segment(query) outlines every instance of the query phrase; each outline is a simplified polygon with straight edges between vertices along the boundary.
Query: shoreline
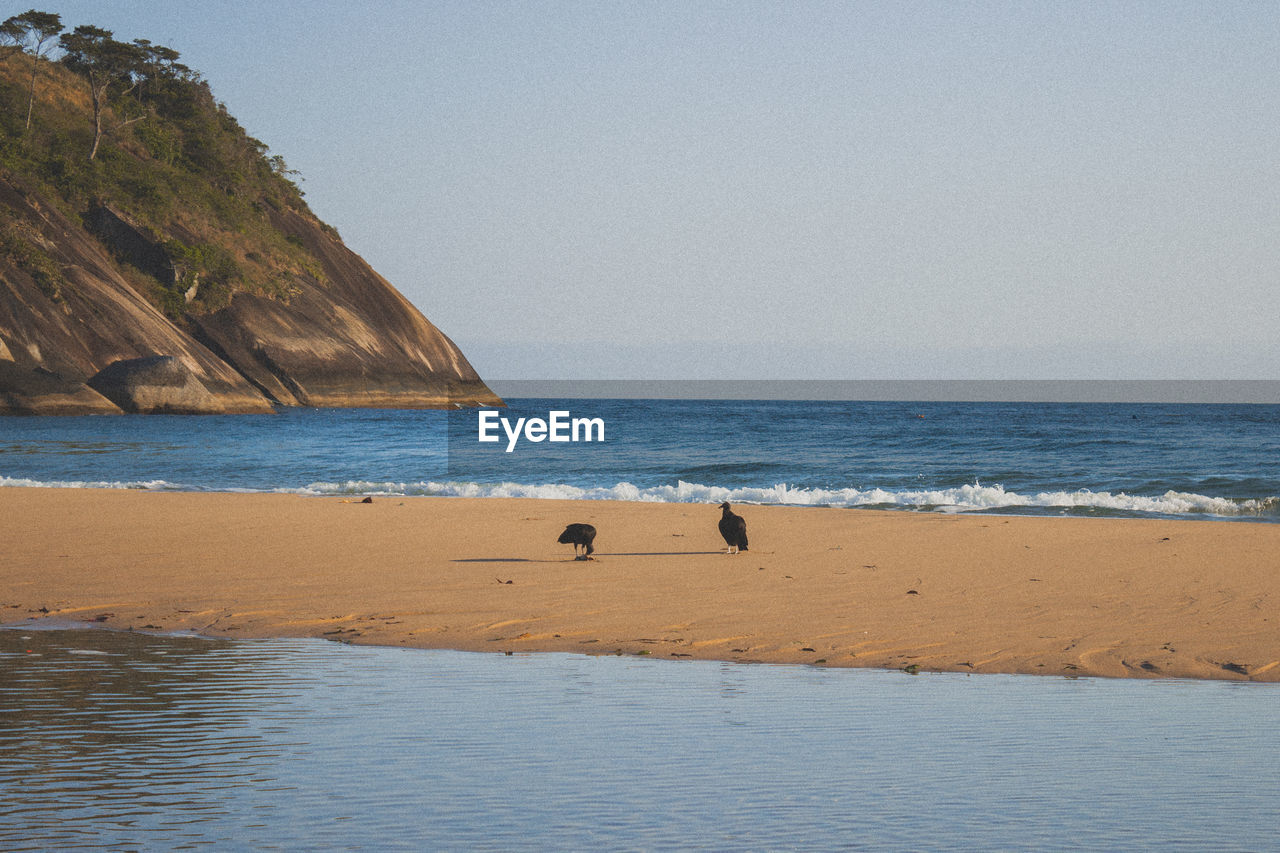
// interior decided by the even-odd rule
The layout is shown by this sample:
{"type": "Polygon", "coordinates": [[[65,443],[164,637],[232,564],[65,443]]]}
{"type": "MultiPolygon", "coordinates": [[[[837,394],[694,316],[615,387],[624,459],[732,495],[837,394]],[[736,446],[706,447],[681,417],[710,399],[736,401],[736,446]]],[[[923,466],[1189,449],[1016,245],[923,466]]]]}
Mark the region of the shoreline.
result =
{"type": "Polygon", "coordinates": [[[725,556],[715,505],[507,498],[410,497],[340,498],[277,494],[0,487],[0,513],[6,545],[0,556],[0,624],[17,627],[43,621],[81,621],[121,630],[184,631],[219,637],[313,637],[361,644],[497,652],[562,652],[928,671],[1280,681],[1279,526],[1196,520],[1019,516],[743,505],[753,550],[725,556]],[[581,562],[555,540],[564,525],[577,520],[598,526],[595,561],[581,562]]]}

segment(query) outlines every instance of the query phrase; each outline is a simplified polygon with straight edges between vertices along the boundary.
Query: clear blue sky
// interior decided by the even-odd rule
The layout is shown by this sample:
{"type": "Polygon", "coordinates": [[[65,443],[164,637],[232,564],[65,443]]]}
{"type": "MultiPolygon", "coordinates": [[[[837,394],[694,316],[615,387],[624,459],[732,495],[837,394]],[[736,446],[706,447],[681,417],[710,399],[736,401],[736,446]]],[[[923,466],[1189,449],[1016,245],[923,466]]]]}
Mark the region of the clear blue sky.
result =
{"type": "Polygon", "coordinates": [[[1269,2],[562,2],[174,2],[170,0],[6,1],[4,16],[31,7],[176,48],[248,130],[298,169],[313,210],[459,344],[483,375],[495,378],[1280,378],[1280,5],[1269,2]]]}

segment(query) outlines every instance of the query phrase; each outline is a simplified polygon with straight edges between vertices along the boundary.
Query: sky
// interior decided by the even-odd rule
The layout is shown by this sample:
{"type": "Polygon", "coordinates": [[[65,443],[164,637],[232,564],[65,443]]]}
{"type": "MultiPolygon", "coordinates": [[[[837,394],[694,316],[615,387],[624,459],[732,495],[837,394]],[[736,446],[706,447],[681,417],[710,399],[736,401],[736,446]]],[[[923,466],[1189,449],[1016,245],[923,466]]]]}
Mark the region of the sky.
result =
{"type": "Polygon", "coordinates": [[[2,18],[31,6],[109,29],[121,40],[144,38],[177,49],[245,128],[297,169],[311,209],[459,345],[484,378],[523,379],[1274,379],[1280,371],[1280,7],[1271,2],[669,2],[309,2],[222,0],[3,0],[2,18]]]}

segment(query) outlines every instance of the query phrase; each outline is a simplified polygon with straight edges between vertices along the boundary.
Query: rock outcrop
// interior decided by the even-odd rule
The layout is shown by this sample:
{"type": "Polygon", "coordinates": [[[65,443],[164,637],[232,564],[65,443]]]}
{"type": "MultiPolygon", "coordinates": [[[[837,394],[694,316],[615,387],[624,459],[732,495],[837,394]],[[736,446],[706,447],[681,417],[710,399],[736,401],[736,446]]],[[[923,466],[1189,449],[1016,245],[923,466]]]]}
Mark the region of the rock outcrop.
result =
{"type": "Polygon", "coordinates": [[[12,360],[0,359],[0,414],[57,415],[102,414],[117,414],[123,411],[81,380],[73,377],[67,378],[40,366],[20,365],[12,360]]]}
{"type": "Polygon", "coordinates": [[[271,212],[276,225],[317,259],[324,275],[298,275],[286,299],[239,291],[219,310],[171,319],[143,296],[137,283],[144,275],[168,288],[180,283],[181,271],[160,236],[134,226],[123,213],[101,204],[84,211],[77,223],[12,176],[0,174],[0,219],[10,251],[0,253],[0,413],[57,414],[140,412],[228,413],[273,411],[275,405],[421,408],[500,404],[455,345],[408,301],[314,218],[290,208],[271,212]]]}
{"type": "Polygon", "coordinates": [[[86,384],[127,413],[144,413],[190,414],[216,410],[218,404],[206,387],[195,378],[183,362],[172,356],[159,355],[114,362],[89,379],[86,384]]]}

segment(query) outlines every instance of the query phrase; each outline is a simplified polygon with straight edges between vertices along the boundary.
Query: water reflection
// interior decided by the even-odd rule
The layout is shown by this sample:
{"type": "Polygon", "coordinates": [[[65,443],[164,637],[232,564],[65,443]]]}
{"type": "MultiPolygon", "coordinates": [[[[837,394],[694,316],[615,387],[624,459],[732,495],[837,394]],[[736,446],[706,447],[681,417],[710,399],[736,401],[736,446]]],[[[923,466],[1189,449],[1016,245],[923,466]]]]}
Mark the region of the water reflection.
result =
{"type": "Polygon", "coordinates": [[[1207,683],[947,676],[552,655],[522,657],[350,647],[314,641],[229,641],[105,632],[0,630],[0,849],[350,848],[459,849],[798,849],[861,848],[1147,849],[1267,848],[1280,813],[1273,800],[1280,774],[1275,687],[1207,683]]]}

